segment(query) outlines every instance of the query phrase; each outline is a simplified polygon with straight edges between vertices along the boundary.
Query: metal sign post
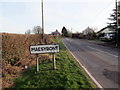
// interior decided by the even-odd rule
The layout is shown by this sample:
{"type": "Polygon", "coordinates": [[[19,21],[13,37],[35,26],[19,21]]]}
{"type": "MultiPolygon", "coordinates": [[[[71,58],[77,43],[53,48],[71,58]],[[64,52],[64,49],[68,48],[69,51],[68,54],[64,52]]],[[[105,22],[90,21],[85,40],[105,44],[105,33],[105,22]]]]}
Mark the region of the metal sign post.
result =
{"type": "Polygon", "coordinates": [[[52,57],[53,61],[53,69],[56,70],[56,62],[55,57],[55,53],[52,54],[53,58],[52,57]]]}
{"type": "Polygon", "coordinates": [[[39,71],[39,65],[38,54],[36,54],[36,60],[37,72],[39,71]]]}

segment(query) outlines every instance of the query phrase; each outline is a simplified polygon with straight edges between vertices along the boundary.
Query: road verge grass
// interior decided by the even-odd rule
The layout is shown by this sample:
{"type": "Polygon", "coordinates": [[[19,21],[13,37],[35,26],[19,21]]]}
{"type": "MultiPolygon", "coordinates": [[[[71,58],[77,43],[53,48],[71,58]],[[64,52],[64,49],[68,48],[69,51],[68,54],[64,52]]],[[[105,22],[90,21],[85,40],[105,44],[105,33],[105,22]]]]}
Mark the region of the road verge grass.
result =
{"type": "Polygon", "coordinates": [[[53,70],[53,64],[51,60],[50,59],[42,60],[39,57],[40,63],[39,68],[40,66],[40,72],[37,72],[36,74],[36,66],[31,67],[27,70],[19,77],[13,80],[14,86],[10,87],[13,88],[81,88],[79,89],[88,88],[95,88],[95,86],[92,82],[88,77],[86,74],[79,66],[72,56],[68,51],[61,41],[60,39],[56,39],[55,37],[54,42],[59,44],[60,46],[60,52],[58,53],[56,53],[56,63],[57,69],[55,70],[53,70]]]}

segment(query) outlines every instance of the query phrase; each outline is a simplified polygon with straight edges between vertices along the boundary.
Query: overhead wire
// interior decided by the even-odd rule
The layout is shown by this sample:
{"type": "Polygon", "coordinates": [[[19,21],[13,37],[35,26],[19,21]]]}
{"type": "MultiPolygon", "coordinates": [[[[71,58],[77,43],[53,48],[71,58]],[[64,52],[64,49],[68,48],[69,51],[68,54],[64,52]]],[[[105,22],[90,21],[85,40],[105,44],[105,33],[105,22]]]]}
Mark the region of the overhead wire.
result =
{"type": "MultiPolygon", "coordinates": [[[[107,9],[108,11],[109,6],[110,8],[112,4],[113,6],[113,0],[111,0],[110,3],[107,4],[106,7],[105,7],[100,11],[92,18],[90,22],[92,21],[92,23],[88,26],[92,26],[90,25],[92,24],[97,20],[99,20],[100,15],[103,15],[106,11],[107,9]]],[[[112,11],[112,10],[111,9],[111,11],[112,11]]],[[[107,22],[106,21],[106,23],[107,23],[107,22]]]]}

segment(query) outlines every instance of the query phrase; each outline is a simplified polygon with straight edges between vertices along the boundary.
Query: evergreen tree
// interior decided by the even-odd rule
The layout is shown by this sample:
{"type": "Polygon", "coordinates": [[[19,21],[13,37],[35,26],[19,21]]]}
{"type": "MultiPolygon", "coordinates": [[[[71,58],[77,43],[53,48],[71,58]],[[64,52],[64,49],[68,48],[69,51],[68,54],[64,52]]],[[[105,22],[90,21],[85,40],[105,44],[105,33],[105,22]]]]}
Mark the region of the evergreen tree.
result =
{"type": "MultiPolygon", "coordinates": [[[[117,35],[119,35],[120,32],[119,29],[117,28],[117,17],[120,17],[120,5],[117,6],[118,10],[115,8],[115,9],[113,9],[113,13],[112,14],[110,14],[110,18],[108,18],[111,21],[108,26],[109,28],[111,28],[111,30],[113,30],[114,35],[112,39],[113,42],[117,43],[117,38],[119,37],[117,35]],[[118,14],[115,13],[118,13],[118,14]],[[117,15],[119,15],[117,16],[117,15]],[[118,31],[118,32],[117,31],[118,31]],[[117,34],[118,33],[118,34],[117,34]]],[[[120,25],[120,19],[118,19],[118,25],[120,25]]]]}
{"type": "Polygon", "coordinates": [[[64,37],[68,37],[68,32],[66,28],[64,26],[62,29],[62,36],[64,37]]]}

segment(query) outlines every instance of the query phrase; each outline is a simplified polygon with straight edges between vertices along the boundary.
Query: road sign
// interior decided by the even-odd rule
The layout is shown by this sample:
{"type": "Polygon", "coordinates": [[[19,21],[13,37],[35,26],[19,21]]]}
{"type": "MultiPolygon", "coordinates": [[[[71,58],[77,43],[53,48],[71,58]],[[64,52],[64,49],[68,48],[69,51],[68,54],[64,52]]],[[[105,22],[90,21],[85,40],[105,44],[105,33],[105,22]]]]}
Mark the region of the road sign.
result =
{"type": "Polygon", "coordinates": [[[59,52],[59,45],[33,45],[31,46],[30,47],[30,53],[33,54],[39,54],[50,53],[54,53],[59,52]]]}
{"type": "Polygon", "coordinates": [[[55,53],[59,52],[59,45],[33,45],[31,46],[30,47],[30,53],[32,54],[36,54],[36,60],[37,70],[38,73],[39,69],[39,60],[38,62],[39,58],[38,60],[38,54],[51,53],[53,54],[53,68],[55,71],[56,67],[55,54],[55,53]]]}

